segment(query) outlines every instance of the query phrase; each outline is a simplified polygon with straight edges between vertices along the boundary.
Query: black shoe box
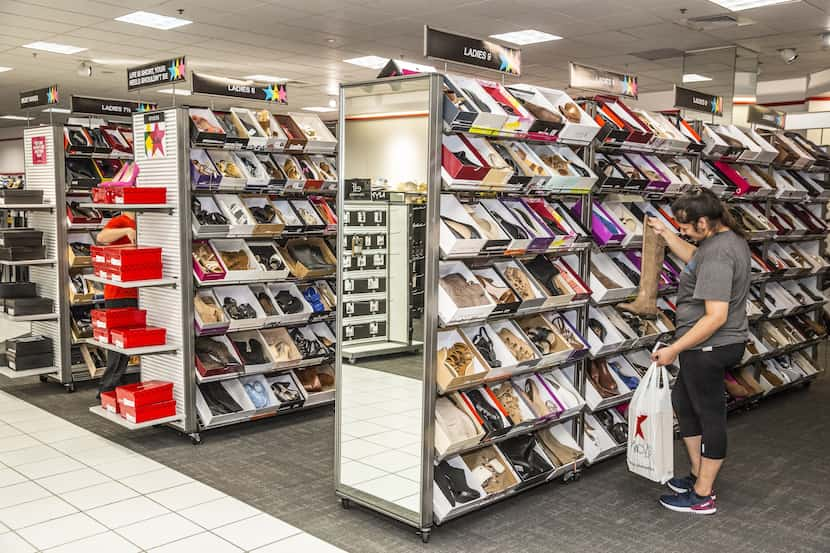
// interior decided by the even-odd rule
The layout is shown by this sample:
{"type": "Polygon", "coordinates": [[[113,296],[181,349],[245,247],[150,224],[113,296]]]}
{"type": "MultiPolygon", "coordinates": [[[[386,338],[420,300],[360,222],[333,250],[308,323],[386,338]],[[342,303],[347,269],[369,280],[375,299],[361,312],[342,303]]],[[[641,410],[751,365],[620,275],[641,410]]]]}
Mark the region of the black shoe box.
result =
{"type": "Polygon", "coordinates": [[[7,349],[7,353],[10,358],[19,358],[49,353],[47,354],[51,355],[53,350],[53,343],[49,337],[39,336],[29,336],[11,339],[6,342],[7,349]]]}
{"type": "Polygon", "coordinates": [[[0,200],[7,205],[18,204],[43,204],[43,190],[9,189],[0,189],[0,200]]]}
{"type": "Polygon", "coordinates": [[[0,299],[23,298],[29,298],[36,297],[37,293],[36,284],[29,282],[12,282],[10,283],[0,283],[0,299]]]}
{"type": "Polygon", "coordinates": [[[53,313],[53,300],[46,298],[35,297],[33,298],[17,298],[4,300],[6,313],[11,316],[36,315],[53,313]]]}
{"type": "Polygon", "coordinates": [[[43,245],[43,235],[42,231],[38,231],[30,228],[13,228],[11,229],[4,229],[0,230],[0,247],[38,247],[43,245]]]}
{"type": "Polygon", "coordinates": [[[29,356],[19,357],[9,357],[8,362],[8,367],[13,370],[19,371],[33,369],[49,367],[53,365],[53,356],[52,352],[48,352],[29,356]]]}
{"type": "Polygon", "coordinates": [[[15,261],[38,260],[46,258],[46,247],[41,245],[40,246],[30,247],[0,247],[0,260],[11,261],[15,261]]]}

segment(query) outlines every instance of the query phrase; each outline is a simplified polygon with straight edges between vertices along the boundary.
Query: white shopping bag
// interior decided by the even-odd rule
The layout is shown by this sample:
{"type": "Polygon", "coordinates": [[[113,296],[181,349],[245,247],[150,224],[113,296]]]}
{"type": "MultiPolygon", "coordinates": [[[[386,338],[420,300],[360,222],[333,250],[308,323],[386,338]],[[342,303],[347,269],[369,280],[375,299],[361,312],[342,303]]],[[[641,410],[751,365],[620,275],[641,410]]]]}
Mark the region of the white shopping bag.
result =
{"type": "Polygon", "coordinates": [[[664,484],[673,477],[673,453],[674,449],[673,436],[673,414],[668,372],[666,368],[653,362],[638,386],[629,405],[628,414],[629,435],[628,439],[627,460],[629,470],[634,473],[650,480],[664,484]]]}

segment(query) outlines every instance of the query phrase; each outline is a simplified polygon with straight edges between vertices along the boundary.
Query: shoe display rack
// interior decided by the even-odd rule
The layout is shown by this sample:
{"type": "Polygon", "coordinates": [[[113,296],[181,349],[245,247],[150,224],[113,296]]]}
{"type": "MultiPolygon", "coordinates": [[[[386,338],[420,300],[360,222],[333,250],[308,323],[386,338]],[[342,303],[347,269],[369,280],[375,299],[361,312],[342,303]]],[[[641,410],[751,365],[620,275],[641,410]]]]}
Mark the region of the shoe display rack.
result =
{"type": "MultiPolygon", "coordinates": [[[[76,381],[100,378],[106,367],[106,352],[93,337],[92,310],[104,308],[103,285],[86,277],[93,275],[91,248],[97,244],[97,235],[104,227],[109,219],[120,214],[120,209],[101,209],[88,206],[93,203],[92,190],[100,186],[131,185],[134,181],[135,172],[132,123],[129,117],[106,119],[70,116],[68,123],[62,127],[65,164],[56,184],[65,186],[66,216],[65,220],[67,252],[63,273],[68,283],[68,295],[62,307],[67,320],[62,322],[72,344],[69,369],[61,380],[71,391],[76,381]]],[[[131,360],[130,372],[138,372],[139,357],[131,360]]]]}
{"type": "MultiPolygon", "coordinates": [[[[345,293],[338,311],[337,492],[346,507],[355,502],[417,527],[426,539],[434,526],[557,478],[572,479],[584,467],[624,453],[627,446],[627,405],[649,365],[651,348],[674,335],[675,294],[683,264],[671,254],[644,244],[643,217],[656,216],[670,229],[679,229],[670,207],[673,198],[696,186],[710,187],[729,202],[753,245],[752,341],[743,365],[727,376],[727,388],[745,402],[811,381],[818,372],[814,357],[802,354],[827,335],[816,315],[824,304],[816,278],[828,267],[818,240],[826,235],[822,203],[828,199],[822,154],[809,163],[790,152],[789,142],[810,146],[799,137],[691,123],[678,116],[632,109],[616,98],[599,96],[575,101],[562,91],[448,75],[422,75],[346,85],[341,89],[341,170],[344,192],[338,213],[345,222],[350,211],[381,212],[393,196],[424,207],[424,311],[407,322],[422,333],[423,352],[407,358],[380,351],[376,360],[356,361],[346,345],[350,316],[345,293]],[[377,387],[394,398],[415,387],[423,393],[407,402],[413,427],[392,415],[368,417],[373,407],[395,409],[366,391],[377,387]],[[407,433],[411,442],[376,451],[385,426],[407,433]],[[659,296],[651,316],[641,316],[640,287],[659,296]],[[745,398],[729,382],[758,383],[745,398]],[[739,176],[762,169],[753,185],[741,184],[739,176]],[[723,133],[731,138],[724,150],[711,147],[723,133]]],[[[352,231],[344,225],[339,243],[348,245],[352,231]]],[[[352,275],[341,267],[338,282],[344,284],[352,275]]]]}
{"type": "Polygon", "coordinates": [[[141,307],[148,310],[148,325],[154,311],[164,317],[151,323],[167,329],[167,345],[176,351],[141,358],[141,378],[172,382],[179,413],[173,426],[199,441],[201,431],[330,404],[334,401],[334,371],[330,364],[335,341],[332,327],[337,288],[333,281],[337,258],[334,200],[337,188],[336,140],[318,117],[304,114],[279,115],[240,108],[224,111],[201,108],[176,108],[133,117],[139,186],[167,186],[167,205],[128,207],[142,213],[138,221],[139,244],[162,247],[165,278],[173,279],[175,286],[141,288],[141,307]]]}

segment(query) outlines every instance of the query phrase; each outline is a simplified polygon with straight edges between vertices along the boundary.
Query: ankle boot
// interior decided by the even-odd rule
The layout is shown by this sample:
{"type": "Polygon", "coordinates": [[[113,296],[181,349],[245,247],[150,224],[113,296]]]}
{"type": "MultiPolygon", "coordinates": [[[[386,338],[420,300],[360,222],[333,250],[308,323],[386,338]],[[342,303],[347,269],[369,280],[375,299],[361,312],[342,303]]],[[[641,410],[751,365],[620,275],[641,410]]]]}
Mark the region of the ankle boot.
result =
{"type": "Polygon", "coordinates": [[[659,311],[657,307],[657,298],[660,275],[663,269],[663,262],[665,255],[665,240],[654,232],[644,219],[643,225],[644,229],[640,283],[637,297],[633,303],[622,303],[617,306],[621,309],[647,318],[657,318],[659,311]]]}
{"type": "Polygon", "coordinates": [[[464,470],[450,465],[444,460],[435,467],[435,480],[441,490],[453,508],[458,503],[466,503],[479,498],[480,494],[478,491],[470,488],[467,483],[464,470]]]}

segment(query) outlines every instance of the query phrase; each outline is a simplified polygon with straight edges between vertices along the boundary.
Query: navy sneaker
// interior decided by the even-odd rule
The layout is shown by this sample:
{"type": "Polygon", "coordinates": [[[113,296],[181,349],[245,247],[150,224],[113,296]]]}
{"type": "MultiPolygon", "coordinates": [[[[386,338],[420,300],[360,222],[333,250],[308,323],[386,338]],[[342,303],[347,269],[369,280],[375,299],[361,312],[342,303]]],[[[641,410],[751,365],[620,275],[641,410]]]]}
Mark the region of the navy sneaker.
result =
{"type": "Polygon", "coordinates": [[[665,495],[661,496],[660,501],[661,505],[670,510],[677,512],[681,512],[704,515],[711,515],[716,513],[717,509],[714,496],[698,496],[693,490],[679,495],[665,495]]]}
{"type": "Polygon", "coordinates": [[[694,486],[697,478],[691,474],[685,477],[675,477],[667,482],[667,486],[673,491],[678,494],[686,493],[694,489],[694,486]]]}

